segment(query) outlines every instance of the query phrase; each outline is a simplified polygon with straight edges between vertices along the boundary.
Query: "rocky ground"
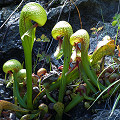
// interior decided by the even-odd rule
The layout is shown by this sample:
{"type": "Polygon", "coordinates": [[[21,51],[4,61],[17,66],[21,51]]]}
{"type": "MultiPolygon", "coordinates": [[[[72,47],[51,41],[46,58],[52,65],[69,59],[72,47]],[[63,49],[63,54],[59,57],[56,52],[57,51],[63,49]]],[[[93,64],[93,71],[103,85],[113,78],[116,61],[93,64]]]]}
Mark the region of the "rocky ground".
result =
{"type": "MultiPolygon", "coordinates": [[[[33,61],[35,61],[39,49],[39,52],[45,51],[46,54],[50,54],[51,55],[53,54],[55,50],[55,46],[57,46],[57,41],[52,40],[51,31],[53,27],[57,21],[64,20],[68,21],[72,25],[73,29],[74,32],[79,29],[81,28],[78,13],[74,5],[68,0],[50,0],[52,1],[46,0],[23,0],[22,4],[21,5],[17,10],[10,18],[2,28],[0,28],[0,66],[2,66],[4,62],[10,59],[14,58],[18,60],[22,63],[24,60],[24,56],[21,42],[19,34],[19,21],[20,11],[25,4],[30,1],[32,1],[40,3],[46,10],[48,18],[47,23],[42,27],[37,29],[36,37],[40,37],[43,33],[44,34],[49,38],[51,42],[47,43],[46,41],[45,43],[35,42],[33,49],[33,61]]],[[[111,23],[113,20],[113,16],[117,13],[119,12],[119,0],[74,0],[75,3],[79,9],[81,15],[82,23],[83,28],[87,30],[89,32],[90,36],[90,52],[93,52],[96,47],[96,45],[106,34],[109,35],[113,39],[117,38],[116,37],[117,27],[113,27],[111,23]],[[93,32],[89,29],[93,27],[94,27],[98,28],[103,26],[103,28],[97,35],[95,34],[90,34],[93,32]]],[[[107,120],[110,111],[106,109],[105,105],[99,106],[99,108],[95,107],[95,109],[99,109],[97,113],[88,111],[83,113],[82,111],[86,110],[80,107],[84,106],[81,102],[78,106],[71,111],[70,112],[71,117],[68,118],[71,120],[89,120],[102,120],[107,120]]],[[[22,0],[1,0],[0,3],[0,26],[2,25],[9,16],[15,9],[19,4],[22,0]]],[[[8,91],[10,90],[4,87],[2,82],[0,82],[0,99],[12,99],[12,93],[8,91]],[[7,91],[9,92],[4,92],[7,91]]],[[[117,109],[114,113],[110,120],[119,120],[120,116],[119,109],[117,109]]],[[[52,57],[51,56],[52,61],[56,66],[60,66],[62,63],[61,61],[57,61],[52,57]]],[[[0,81],[2,81],[4,77],[3,70],[2,72],[2,67],[0,67],[0,81]]],[[[117,44],[119,44],[120,46],[120,40],[118,36],[118,40],[117,44]]],[[[107,63],[112,61],[108,58],[105,59],[107,59],[107,63]]],[[[41,63],[37,67],[41,67],[41,63]]]]}

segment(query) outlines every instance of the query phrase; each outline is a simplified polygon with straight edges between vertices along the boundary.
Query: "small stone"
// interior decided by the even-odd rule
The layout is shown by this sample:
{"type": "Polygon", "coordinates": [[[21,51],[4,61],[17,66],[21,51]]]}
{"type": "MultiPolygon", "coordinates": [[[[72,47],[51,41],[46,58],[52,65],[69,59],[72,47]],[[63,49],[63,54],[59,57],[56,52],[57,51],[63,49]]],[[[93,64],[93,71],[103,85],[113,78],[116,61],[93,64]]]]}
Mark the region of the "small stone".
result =
{"type": "Polygon", "coordinates": [[[50,103],[48,106],[49,109],[52,110],[53,110],[54,103],[50,103]]]}
{"type": "Polygon", "coordinates": [[[67,96],[66,97],[65,95],[64,100],[66,104],[69,100],[69,97],[67,96]]]}
{"type": "Polygon", "coordinates": [[[105,73],[105,78],[108,78],[110,75],[110,73],[108,72],[105,73]]]}
{"type": "Polygon", "coordinates": [[[116,73],[114,73],[110,75],[109,80],[111,82],[112,82],[118,79],[119,75],[116,73]]]}
{"type": "Polygon", "coordinates": [[[43,103],[39,105],[39,109],[45,112],[46,114],[48,111],[48,106],[45,104],[43,103]]]}
{"type": "Polygon", "coordinates": [[[90,107],[90,103],[89,102],[85,102],[84,104],[85,108],[89,109],[88,108],[90,107]]]}
{"type": "Polygon", "coordinates": [[[71,90],[67,90],[66,93],[66,95],[69,95],[73,92],[71,90]]]}
{"type": "Polygon", "coordinates": [[[14,113],[10,113],[10,117],[8,117],[12,120],[16,120],[16,115],[14,113]]]}

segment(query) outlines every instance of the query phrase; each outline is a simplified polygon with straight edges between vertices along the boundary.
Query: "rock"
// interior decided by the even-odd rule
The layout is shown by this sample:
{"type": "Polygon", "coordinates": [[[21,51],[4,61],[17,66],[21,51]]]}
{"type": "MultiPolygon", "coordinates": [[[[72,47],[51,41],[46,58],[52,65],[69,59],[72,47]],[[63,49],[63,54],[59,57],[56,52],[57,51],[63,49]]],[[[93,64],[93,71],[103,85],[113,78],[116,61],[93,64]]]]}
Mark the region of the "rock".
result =
{"type": "MultiPolygon", "coordinates": [[[[116,38],[115,39],[117,31],[117,27],[113,27],[111,23],[104,23],[100,21],[99,21],[96,26],[93,26],[96,28],[103,27],[103,29],[97,33],[95,34],[91,34],[90,39],[90,51],[92,51],[92,53],[95,49],[98,43],[102,40],[105,35],[109,35],[111,38],[115,40],[116,38]]],[[[92,30],[91,32],[93,32],[92,30]]]]}
{"type": "Polygon", "coordinates": [[[60,74],[58,73],[60,72],[54,71],[50,71],[50,72],[44,75],[43,76],[41,79],[41,83],[44,84],[45,83],[49,83],[49,84],[53,82],[57,81],[58,78],[60,74]]]}
{"type": "Polygon", "coordinates": [[[2,7],[8,5],[12,3],[16,4],[22,1],[20,0],[0,0],[0,7],[2,7]]]}
{"type": "Polygon", "coordinates": [[[69,116],[64,116],[64,119],[73,120],[92,120],[92,114],[91,110],[89,110],[85,109],[84,104],[85,103],[81,102],[77,105],[71,110],[67,113],[69,116]]]}
{"type": "MultiPolygon", "coordinates": [[[[57,45],[57,41],[53,40],[51,35],[51,31],[57,20],[64,20],[68,21],[72,25],[73,29],[74,32],[79,29],[81,28],[78,12],[73,4],[66,0],[67,1],[59,0],[61,1],[55,0],[56,2],[52,4],[51,2],[54,1],[42,0],[28,0],[21,5],[21,6],[14,14],[0,31],[0,54],[1,56],[0,61],[1,61],[0,65],[2,66],[3,63],[7,60],[12,58],[16,58],[22,62],[24,61],[24,57],[22,45],[19,33],[19,22],[20,10],[22,9],[23,5],[30,1],[35,1],[41,4],[46,10],[48,17],[48,19],[46,23],[43,27],[38,27],[36,31],[36,38],[40,38],[41,35],[44,34],[53,42],[49,43],[44,43],[36,42],[34,43],[33,52],[33,56],[35,60],[37,54],[42,52],[43,51],[45,51],[47,55],[48,54],[53,54],[53,53],[56,49],[57,45]],[[60,11],[62,10],[63,7],[63,10],[60,16],[60,11]]],[[[118,0],[110,0],[112,1],[106,0],[100,0],[102,1],[96,0],[75,0],[74,2],[78,8],[80,12],[82,21],[82,25],[84,29],[85,29],[91,34],[90,28],[93,27],[101,26],[105,26],[98,36],[98,41],[100,41],[107,31],[112,38],[116,33],[116,27],[112,27],[111,24],[113,17],[118,10],[118,0]],[[104,21],[104,23],[102,22],[100,21],[104,21]],[[102,14],[101,12],[102,9],[102,14]]],[[[3,23],[14,10],[16,6],[13,2],[13,0],[8,0],[8,2],[12,2],[13,3],[8,6],[6,2],[7,0],[1,2],[2,5],[4,2],[6,7],[2,7],[0,10],[0,25],[4,24],[3,23]]],[[[97,37],[95,35],[91,35],[90,44],[90,50],[93,52],[96,46],[97,41],[97,37]]],[[[2,68],[0,68],[0,71],[2,71],[2,68]]]]}
{"type": "Polygon", "coordinates": [[[75,5],[74,4],[76,4],[76,6],[80,5],[80,3],[88,1],[89,0],[76,0],[74,3],[73,5],[72,3],[68,1],[64,1],[64,2],[61,0],[61,3],[62,5],[55,7],[57,8],[52,8],[47,12],[48,20],[51,19],[53,19],[51,18],[59,14],[63,11],[63,13],[68,13],[71,9],[73,11],[75,9],[75,5]]]}
{"type": "Polygon", "coordinates": [[[120,110],[119,109],[115,109],[111,117],[109,118],[109,116],[111,112],[110,110],[103,110],[98,112],[98,113],[92,116],[94,117],[93,120],[108,120],[108,117],[109,119],[110,120],[119,120],[120,118],[120,110]]]}
{"type": "MultiPolygon", "coordinates": [[[[12,90],[11,88],[6,88],[5,84],[1,84],[0,82],[0,100],[5,100],[12,101],[13,100],[12,93],[13,95],[12,90]]],[[[4,81],[5,83],[5,80],[4,81]]]]}
{"type": "Polygon", "coordinates": [[[12,120],[16,120],[16,116],[15,113],[10,113],[9,119],[10,118],[12,120]]]}

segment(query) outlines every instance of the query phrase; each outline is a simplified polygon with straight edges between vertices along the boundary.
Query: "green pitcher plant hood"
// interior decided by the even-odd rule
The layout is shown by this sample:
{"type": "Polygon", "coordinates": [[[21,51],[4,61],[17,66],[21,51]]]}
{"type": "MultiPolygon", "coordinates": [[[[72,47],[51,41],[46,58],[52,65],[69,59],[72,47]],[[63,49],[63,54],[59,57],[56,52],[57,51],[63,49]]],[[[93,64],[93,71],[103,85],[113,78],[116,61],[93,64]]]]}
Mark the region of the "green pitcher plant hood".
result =
{"type": "Polygon", "coordinates": [[[26,77],[26,69],[22,69],[18,71],[17,74],[17,79],[18,83],[27,82],[25,81],[26,77]]]}
{"type": "MultiPolygon", "coordinates": [[[[63,49],[62,39],[60,38],[65,37],[66,37],[65,41],[66,39],[69,43],[69,39],[70,37],[73,33],[72,27],[68,22],[64,21],[59,21],[53,28],[51,33],[53,37],[55,40],[59,40],[59,43],[57,48],[54,54],[54,58],[55,57],[58,59],[64,54],[63,49]]],[[[67,46],[66,48],[68,48],[67,46]]]]}
{"type": "Polygon", "coordinates": [[[6,74],[8,71],[17,72],[22,68],[22,67],[20,62],[15,59],[10,59],[12,60],[8,60],[8,61],[4,63],[3,68],[3,70],[6,74]]]}
{"type": "Polygon", "coordinates": [[[72,35],[70,38],[70,42],[72,46],[76,46],[74,45],[78,43],[84,44],[82,45],[86,51],[87,49],[88,51],[89,46],[89,42],[90,40],[89,39],[89,35],[87,31],[83,29],[81,29],[77,31],[73,34],[72,35]]]}
{"type": "Polygon", "coordinates": [[[37,25],[39,26],[43,26],[46,22],[47,21],[47,17],[46,12],[42,6],[37,3],[33,2],[29,2],[31,3],[27,3],[23,8],[20,15],[19,26],[19,30],[22,41],[26,40],[25,39],[24,37],[26,36],[30,37],[29,44],[31,46],[31,50],[32,49],[35,38],[35,33],[37,25]],[[36,22],[38,24],[34,25],[33,25],[31,21],[32,21],[32,20],[36,22]]]}
{"type": "Polygon", "coordinates": [[[23,8],[21,12],[20,19],[20,27],[21,25],[20,29],[26,28],[25,27],[26,25],[24,24],[30,24],[28,23],[26,22],[31,22],[31,20],[33,20],[38,23],[38,26],[42,26],[46,23],[47,19],[46,11],[45,10],[42,6],[37,3],[33,2],[29,2],[31,3],[26,4],[23,8]]]}
{"type": "Polygon", "coordinates": [[[64,21],[59,21],[54,27],[52,30],[52,35],[55,40],[57,40],[57,37],[60,36],[62,37],[66,35],[70,37],[73,33],[73,31],[71,26],[68,22],[64,21]]]}

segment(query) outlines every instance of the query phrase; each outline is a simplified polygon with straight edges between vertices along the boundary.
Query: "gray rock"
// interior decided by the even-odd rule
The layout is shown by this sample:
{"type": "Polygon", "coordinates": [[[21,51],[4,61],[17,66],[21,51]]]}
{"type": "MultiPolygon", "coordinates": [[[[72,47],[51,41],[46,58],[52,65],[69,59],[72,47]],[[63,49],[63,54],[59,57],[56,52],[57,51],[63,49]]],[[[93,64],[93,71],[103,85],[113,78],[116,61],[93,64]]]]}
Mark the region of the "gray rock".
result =
{"type": "MultiPolygon", "coordinates": [[[[96,36],[91,34],[90,27],[95,27],[98,22],[99,21],[103,21],[102,16],[103,16],[105,23],[100,22],[98,26],[102,25],[105,26],[102,31],[99,35],[98,37],[98,41],[100,41],[107,31],[112,38],[116,33],[116,28],[112,27],[111,24],[112,18],[114,15],[118,10],[118,0],[110,0],[112,1],[106,0],[76,0],[74,1],[77,6],[79,10],[81,15],[82,23],[83,28],[87,30],[89,33],[91,37],[90,42],[90,50],[93,52],[96,46],[97,40],[96,36]],[[101,14],[101,8],[103,12],[101,14]]],[[[23,52],[22,45],[19,33],[19,19],[20,11],[25,3],[22,4],[22,5],[14,14],[0,31],[0,54],[2,57],[0,58],[1,64],[0,62],[1,67],[6,60],[13,58],[17,58],[19,60],[23,62],[24,58],[23,52]],[[18,53],[14,53],[17,52],[19,52],[18,53]],[[19,53],[21,54],[17,55],[19,53]]],[[[74,32],[79,29],[80,29],[80,22],[79,18],[78,13],[74,5],[71,2],[71,7],[67,0],[66,1],[61,0],[59,4],[58,3],[54,4],[56,5],[50,6],[48,10],[47,9],[46,3],[50,3],[50,1],[46,0],[28,0],[27,2],[31,1],[35,1],[41,4],[46,10],[48,16],[48,20],[44,26],[40,28],[38,27],[36,32],[36,36],[37,38],[44,34],[51,40],[52,40],[51,31],[54,25],[56,24],[57,20],[64,20],[68,21],[69,19],[69,22],[72,26],[74,32]],[[59,17],[61,9],[63,8],[63,12],[61,12],[61,16],[59,17]]],[[[50,47],[50,43],[36,43],[35,41],[33,51],[36,56],[38,52],[38,49],[40,54],[43,50],[48,52],[47,53],[51,54],[56,50],[55,46],[57,46],[57,41],[53,40],[52,45],[50,47]],[[50,49],[48,51],[49,45],[50,49]]],[[[14,10],[17,6],[12,4],[11,5],[4,7],[1,8],[0,13],[0,25],[4,24],[3,23],[14,10]]],[[[1,68],[0,67],[0,72],[1,70],[1,68]]]]}
{"type": "Polygon", "coordinates": [[[113,116],[109,117],[111,112],[110,110],[103,110],[98,112],[97,114],[93,115],[94,116],[93,120],[120,120],[120,110],[119,109],[115,109],[115,110],[112,115],[113,116]]]}
{"type": "Polygon", "coordinates": [[[85,2],[89,0],[77,0],[74,2],[74,4],[72,2],[68,2],[67,0],[64,0],[64,1],[63,0],[61,2],[63,4],[57,7],[54,8],[52,8],[47,12],[48,20],[53,18],[52,17],[56,16],[56,15],[61,14],[62,11],[63,13],[68,13],[70,10],[73,11],[75,9],[75,5],[77,6],[79,6],[81,2],[82,3],[82,2],[85,2]],[[76,4],[74,5],[74,4],[76,4]]]}
{"type": "Polygon", "coordinates": [[[5,6],[8,4],[14,3],[15,4],[20,2],[22,0],[0,0],[0,7],[5,6]]]}
{"type": "Polygon", "coordinates": [[[16,120],[16,116],[15,113],[10,113],[9,119],[10,118],[12,120],[16,120]]]}
{"type": "MultiPolygon", "coordinates": [[[[115,27],[113,27],[111,23],[104,23],[100,21],[99,21],[96,26],[93,27],[98,28],[103,26],[103,29],[97,33],[95,34],[91,34],[90,37],[90,51],[92,51],[92,53],[95,49],[97,45],[97,43],[99,43],[103,38],[104,37],[107,35],[108,35],[113,39],[115,40],[116,38],[115,39],[117,31],[117,26],[115,27]]],[[[119,39],[118,40],[119,42],[119,39]]]]}

